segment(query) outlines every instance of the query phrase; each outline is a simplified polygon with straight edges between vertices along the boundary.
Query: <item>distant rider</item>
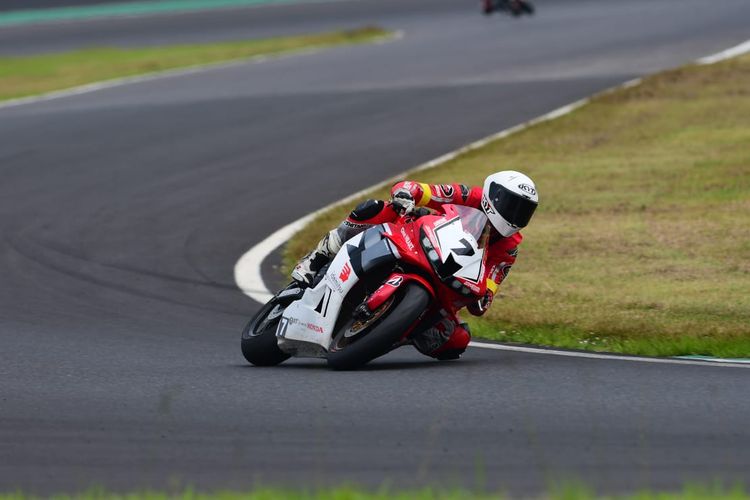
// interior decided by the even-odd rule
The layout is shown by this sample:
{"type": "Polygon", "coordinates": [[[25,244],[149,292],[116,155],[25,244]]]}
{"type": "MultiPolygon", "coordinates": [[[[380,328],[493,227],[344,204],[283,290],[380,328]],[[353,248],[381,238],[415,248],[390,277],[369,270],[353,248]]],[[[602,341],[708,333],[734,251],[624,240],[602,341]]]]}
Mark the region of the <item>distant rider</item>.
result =
{"type": "MultiPolygon", "coordinates": [[[[523,241],[519,230],[527,225],[538,204],[538,196],[534,182],[527,176],[517,171],[503,171],[491,175],[485,179],[483,187],[454,184],[431,185],[412,181],[402,181],[391,187],[391,201],[368,200],[358,205],[340,225],[324,236],[313,251],[301,259],[292,273],[292,278],[306,286],[311,285],[318,271],[334,257],[345,241],[374,225],[395,221],[402,215],[419,216],[419,211],[427,211],[423,207],[439,212],[443,204],[463,205],[483,210],[491,222],[492,228],[487,250],[487,260],[483,278],[486,282],[487,292],[483,298],[464,304],[472,315],[481,316],[487,311],[500,284],[508,274],[516,258],[518,245],[523,241]]],[[[424,354],[441,360],[458,358],[465,350],[470,340],[468,326],[451,313],[437,318],[434,326],[415,336],[412,341],[416,348],[424,354]]]]}
{"type": "Polygon", "coordinates": [[[518,16],[524,13],[533,14],[535,10],[533,4],[526,0],[482,0],[482,10],[485,15],[491,14],[495,11],[507,11],[513,15],[518,16]]]}

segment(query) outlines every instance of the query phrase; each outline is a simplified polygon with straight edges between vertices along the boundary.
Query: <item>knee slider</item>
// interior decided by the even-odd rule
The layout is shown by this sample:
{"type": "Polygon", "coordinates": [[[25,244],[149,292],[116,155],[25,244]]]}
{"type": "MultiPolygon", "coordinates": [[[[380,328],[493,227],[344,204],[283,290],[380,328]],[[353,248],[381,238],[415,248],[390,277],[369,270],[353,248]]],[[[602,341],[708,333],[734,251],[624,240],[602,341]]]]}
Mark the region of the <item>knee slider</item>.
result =
{"type": "Polygon", "coordinates": [[[376,200],[370,199],[358,205],[350,214],[350,219],[355,221],[362,222],[369,220],[378,215],[383,210],[385,203],[381,200],[376,200]]]}

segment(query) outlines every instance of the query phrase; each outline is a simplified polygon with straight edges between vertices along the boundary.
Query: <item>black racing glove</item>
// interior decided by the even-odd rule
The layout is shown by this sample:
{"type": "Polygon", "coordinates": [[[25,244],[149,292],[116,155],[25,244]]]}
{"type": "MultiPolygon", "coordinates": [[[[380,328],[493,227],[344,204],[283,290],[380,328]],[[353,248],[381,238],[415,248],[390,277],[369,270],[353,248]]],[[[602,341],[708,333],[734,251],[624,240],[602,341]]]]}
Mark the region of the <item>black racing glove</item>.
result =
{"type": "Polygon", "coordinates": [[[492,303],[494,296],[492,292],[488,290],[483,297],[476,302],[468,305],[467,308],[470,313],[475,316],[481,316],[488,310],[492,303]]]}

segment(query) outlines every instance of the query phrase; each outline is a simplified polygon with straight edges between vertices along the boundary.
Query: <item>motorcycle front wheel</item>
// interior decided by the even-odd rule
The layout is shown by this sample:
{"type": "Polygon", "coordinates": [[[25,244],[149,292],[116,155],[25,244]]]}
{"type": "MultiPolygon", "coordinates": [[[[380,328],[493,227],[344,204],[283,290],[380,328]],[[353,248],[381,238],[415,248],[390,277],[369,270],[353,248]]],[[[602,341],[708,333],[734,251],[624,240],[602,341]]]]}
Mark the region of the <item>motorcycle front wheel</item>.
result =
{"type": "Polygon", "coordinates": [[[241,338],[241,347],[243,355],[248,362],[257,366],[276,366],[291,357],[279,349],[275,333],[283,312],[292,300],[282,301],[275,296],[259,310],[247,324],[243,330],[241,338]]]}
{"type": "Polygon", "coordinates": [[[338,327],[334,333],[327,358],[329,367],[338,370],[350,370],[358,368],[372,360],[387,353],[402,337],[405,331],[417,321],[429,304],[430,296],[423,287],[414,283],[404,285],[403,290],[399,290],[365,321],[350,318],[338,327]]]}

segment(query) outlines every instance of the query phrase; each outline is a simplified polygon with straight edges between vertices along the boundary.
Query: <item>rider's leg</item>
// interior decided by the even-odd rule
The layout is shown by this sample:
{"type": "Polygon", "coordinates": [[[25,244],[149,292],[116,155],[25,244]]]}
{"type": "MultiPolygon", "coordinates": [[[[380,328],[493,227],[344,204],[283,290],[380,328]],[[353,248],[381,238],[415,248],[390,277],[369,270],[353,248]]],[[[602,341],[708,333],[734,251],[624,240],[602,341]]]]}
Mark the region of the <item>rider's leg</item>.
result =
{"type": "Polygon", "coordinates": [[[445,316],[431,327],[415,336],[412,340],[413,344],[421,353],[440,360],[445,360],[458,359],[465,350],[470,341],[471,337],[468,325],[465,323],[460,323],[457,317],[445,316]]]}
{"type": "Polygon", "coordinates": [[[314,250],[301,259],[292,272],[292,278],[300,283],[311,285],[317,272],[334,257],[345,241],[375,224],[394,221],[398,216],[390,205],[380,200],[367,200],[357,206],[343,222],[336,228],[332,230],[321,239],[314,250]]]}
{"type": "Polygon", "coordinates": [[[297,264],[291,273],[291,277],[298,282],[307,285],[311,285],[315,276],[322,267],[331,260],[341,247],[342,241],[339,235],[338,229],[334,229],[325,235],[318,243],[314,250],[302,258],[297,264]]]}

